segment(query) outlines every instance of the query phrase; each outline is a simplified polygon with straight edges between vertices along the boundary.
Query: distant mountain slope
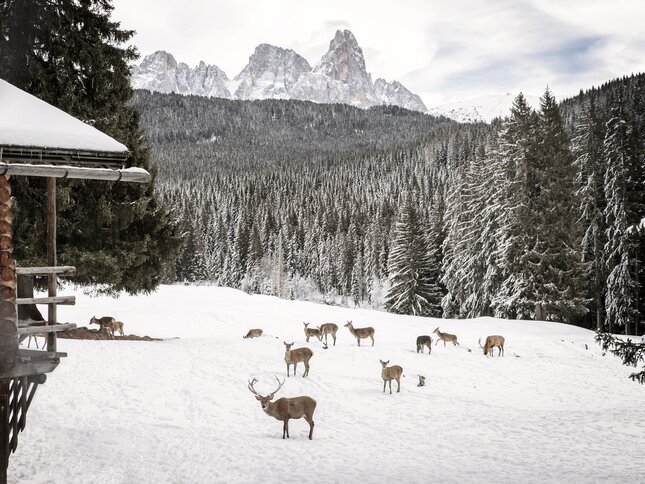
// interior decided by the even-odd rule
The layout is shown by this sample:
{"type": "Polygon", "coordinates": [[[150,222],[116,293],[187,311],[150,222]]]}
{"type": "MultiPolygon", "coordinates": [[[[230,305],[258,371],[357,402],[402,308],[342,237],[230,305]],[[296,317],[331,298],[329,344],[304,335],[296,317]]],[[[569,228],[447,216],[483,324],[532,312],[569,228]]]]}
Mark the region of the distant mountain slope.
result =
{"type": "MultiPolygon", "coordinates": [[[[495,118],[508,116],[514,99],[518,93],[507,93],[504,95],[494,95],[482,96],[467,100],[444,104],[428,109],[428,113],[437,116],[444,116],[462,123],[485,122],[489,123],[495,118]]],[[[539,107],[539,96],[524,95],[530,105],[536,109],[539,107]]]]}
{"type": "Polygon", "coordinates": [[[314,68],[301,56],[292,50],[278,47],[268,44],[260,44],[255,50],[244,69],[231,81],[219,67],[202,62],[193,69],[186,64],[179,62],[168,52],[158,51],[145,57],[140,64],[133,67],[131,84],[134,88],[166,93],[192,94],[202,96],[244,100],[267,99],[294,99],[325,103],[342,103],[364,108],[382,105],[393,105],[416,111],[425,112],[426,107],[419,96],[411,92],[397,81],[388,82],[380,78],[374,83],[366,68],[362,50],[350,30],[338,30],[330,43],[329,50],[314,68]]]}
{"type": "Polygon", "coordinates": [[[279,100],[275,99],[244,101],[173,94],[152,93],[144,90],[136,90],[132,103],[141,113],[143,126],[154,150],[154,158],[162,171],[175,169],[178,165],[232,167],[238,170],[249,166],[264,167],[276,164],[290,164],[319,163],[332,158],[356,158],[365,153],[418,143],[434,128],[456,126],[452,121],[393,106],[376,106],[365,110],[343,104],[321,104],[292,100],[279,100]]]}

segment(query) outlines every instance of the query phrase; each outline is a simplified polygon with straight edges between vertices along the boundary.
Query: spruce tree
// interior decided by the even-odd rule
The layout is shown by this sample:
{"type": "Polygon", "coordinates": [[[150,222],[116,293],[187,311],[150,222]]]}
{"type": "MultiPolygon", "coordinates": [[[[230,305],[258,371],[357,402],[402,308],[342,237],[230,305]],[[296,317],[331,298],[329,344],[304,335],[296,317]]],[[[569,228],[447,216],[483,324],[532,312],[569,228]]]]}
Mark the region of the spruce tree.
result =
{"type": "Polygon", "coordinates": [[[603,149],[604,129],[598,117],[595,98],[592,94],[580,117],[579,122],[575,127],[573,143],[573,150],[576,160],[578,175],[577,183],[578,187],[577,194],[580,204],[579,221],[582,225],[583,234],[581,252],[581,256],[592,301],[591,305],[592,313],[595,318],[595,325],[598,331],[602,331],[604,327],[604,295],[606,279],[604,255],[605,233],[605,224],[604,209],[605,205],[604,188],[604,178],[605,166],[603,162],[603,149]]]}
{"type": "Polygon", "coordinates": [[[626,121],[622,101],[612,109],[612,116],[608,122],[604,145],[606,162],[606,168],[604,188],[606,199],[605,216],[607,241],[605,248],[608,277],[605,302],[607,317],[607,330],[611,333],[622,327],[626,334],[632,334],[638,314],[637,302],[638,298],[637,260],[634,254],[637,248],[635,231],[630,229],[630,225],[628,192],[630,159],[633,155],[629,141],[631,136],[632,126],[626,121]]]}
{"type": "MultiPolygon", "coordinates": [[[[109,0],[14,0],[0,5],[0,76],[20,88],[90,124],[126,145],[130,153],[125,165],[142,167],[152,172],[153,182],[147,185],[71,180],[59,182],[58,199],[59,224],[58,228],[59,264],[77,266],[76,283],[100,285],[102,291],[112,292],[122,290],[132,293],[153,290],[173,268],[182,241],[173,218],[154,193],[154,173],[150,163],[148,148],[144,143],[138,112],[128,104],[132,96],[128,63],[137,58],[135,48],[121,46],[130,40],[134,32],[122,29],[119,23],[109,19],[113,8],[109,0]]],[[[16,198],[15,243],[17,260],[24,265],[43,265],[45,256],[44,179],[27,179],[15,177],[12,181],[16,198]]]]}
{"type": "Polygon", "coordinates": [[[568,137],[564,126],[559,107],[548,88],[541,99],[541,109],[538,126],[538,165],[537,180],[539,187],[534,208],[537,213],[537,225],[535,245],[529,248],[529,258],[532,263],[534,279],[532,286],[535,293],[536,313],[542,307],[549,320],[570,321],[575,317],[587,312],[583,281],[580,251],[580,236],[577,223],[576,209],[580,205],[575,197],[574,182],[575,174],[572,154],[570,150],[568,137]]]}
{"type": "Polygon", "coordinates": [[[388,265],[390,287],[386,297],[385,306],[389,311],[400,314],[407,314],[423,316],[430,315],[432,308],[431,302],[441,294],[438,287],[432,284],[432,280],[437,278],[437,274],[431,274],[432,262],[428,249],[427,237],[423,225],[411,196],[408,196],[395,229],[388,265]]]}

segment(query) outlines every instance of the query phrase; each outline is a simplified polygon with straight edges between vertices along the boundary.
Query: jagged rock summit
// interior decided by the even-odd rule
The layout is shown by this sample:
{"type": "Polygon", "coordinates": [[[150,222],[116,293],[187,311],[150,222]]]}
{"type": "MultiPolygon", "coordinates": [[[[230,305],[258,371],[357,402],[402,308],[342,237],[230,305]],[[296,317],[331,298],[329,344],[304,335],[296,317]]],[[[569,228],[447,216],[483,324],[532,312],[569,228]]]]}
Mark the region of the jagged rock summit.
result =
{"type": "Polygon", "coordinates": [[[412,93],[397,81],[389,83],[380,78],[373,83],[370,75],[367,71],[362,51],[353,34],[348,30],[338,30],[332,40],[328,51],[314,68],[301,56],[292,50],[265,44],[258,45],[243,70],[231,81],[219,67],[202,62],[193,69],[184,63],[178,63],[169,52],[158,51],[145,57],[141,63],[133,67],[131,81],[133,88],[167,93],[172,92],[222,98],[246,100],[261,99],[296,99],[324,103],[344,103],[363,108],[384,104],[401,106],[408,109],[425,112],[426,108],[418,95],[412,93]]]}

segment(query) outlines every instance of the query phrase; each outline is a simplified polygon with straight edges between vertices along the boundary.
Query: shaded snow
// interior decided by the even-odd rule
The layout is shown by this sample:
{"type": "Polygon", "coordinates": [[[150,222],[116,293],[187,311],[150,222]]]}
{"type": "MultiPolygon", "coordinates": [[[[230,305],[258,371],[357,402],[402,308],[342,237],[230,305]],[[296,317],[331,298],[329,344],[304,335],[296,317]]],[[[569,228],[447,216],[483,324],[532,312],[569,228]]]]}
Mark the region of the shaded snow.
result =
{"type": "Polygon", "coordinates": [[[121,153],[127,151],[126,146],[91,126],[86,124],[61,110],[21,90],[0,78],[0,145],[92,151],[121,153]]]}
{"type": "Polygon", "coordinates": [[[137,482],[338,482],[541,482],[641,482],[641,452],[645,445],[643,387],[628,380],[629,369],[612,356],[603,357],[591,331],[554,323],[495,320],[490,318],[460,321],[419,318],[248,295],[230,288],[166,286],[148,296],[91,299],[79,294],[76,307],[60,307],[61,320],[84,324],[93,316],[112,315],[125,323],[125,332],[177,338],[158,342],[85,341],[59,340],[59,349],[70,354],[37,392],[17,453],[10,459],[10,482],[137,482]],[[290,421],[291,440],[281,440],[281,423],[265,415],[246,387],[249,377],[258,377],[257,389],[265,393],[273,389],[273,375],[285,376],[282,340],[313,348],[310,378],[289,377],[278,396],[310,395],[318,401],[313,442],[307,440],[308,425],[302,420],[290,421]],[[318,341],[304,342],[303,321],[339,324],[338,345],[324,351],[318,341]],[[434,346],[432,354],[415,354],[416,336],[431,333],[436,326],[458,335],[461,347],[434,346]],[[383,395],[379,359],[388,359],[404,368],[401,394],[383,395]],[[477,344],[478,337],[497,333],[506,336],[506,357],[484,358],[477,344]],[[374,326],[376,346],[359,347],[343,324],[350,318],[356,326],[374,326]],[[266,336],[251,340],[241,339],[248,329],[262,327],[266,336]],[[427,376],[427,386],[416,388],[417,373],[427,376]]]}

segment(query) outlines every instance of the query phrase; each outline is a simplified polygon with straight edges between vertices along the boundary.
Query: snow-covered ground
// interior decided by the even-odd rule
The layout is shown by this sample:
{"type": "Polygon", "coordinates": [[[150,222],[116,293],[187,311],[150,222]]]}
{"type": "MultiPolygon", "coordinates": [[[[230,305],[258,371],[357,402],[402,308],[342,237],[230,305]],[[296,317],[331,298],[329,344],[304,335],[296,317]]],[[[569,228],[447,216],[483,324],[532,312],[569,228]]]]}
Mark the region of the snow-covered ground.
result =
{"type": "Polygon", "coordinates": [[[93,299],[79,294],[76,307],[60,307],[61,320],[85,324],[93,316],[113,315],[125,323],[125,332],[170,338],[159,342],[93,341],[59,340],[59,348],[69,354],[36,394],[18,450],[10,459],[10,482],[98,483],[325,482],[559,482],[642,482],[642,453],[645,448],[645,388],[627,379],[630,370],[612,356],[602,356],[591,332],[563,324],[481,319],[460,321],[418,318],[249,295],[229,288],[166,286],[150,296],[93,299]],[[284,378],[283,339],[314,350],[309,377],[290,377],[277,397],[309,395],[317,400],[314,441],[307,440],[308,426],[304,420],[290,421],[291,440],[281,440],[282,424],[264,414],[246,385],[250,377],[258,377],[257,390],[266,393],[274,389],[274,374],[284,378]],[[304,342],[303,321],[315,323],[334,322],[339,325],[338,346],[323,350],[319,341],[304,342]],[[416,336],[431,333],[436,326],[458,335],[461,347],[434,346],[431,355],[415,353],[416,336]],[[383,394],[379,359],[388,359],[404,368],[401,393],[383,394]],[[485,358],[477,345],[478,337],[497,333],[506,336],[506,357],[485,358]],[[350,318],[356,326],[374,326],[376,346],[358,346],[344,324],[350,318]],[[262,327],[266,336],[254,340],[241,339],[248,329],[262,327]],[[427,377],[426,387],[416,387],[418,373],[427,377]]]}

